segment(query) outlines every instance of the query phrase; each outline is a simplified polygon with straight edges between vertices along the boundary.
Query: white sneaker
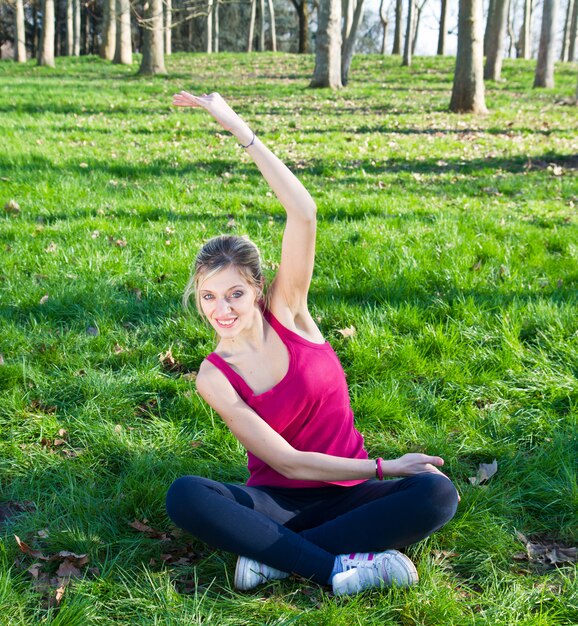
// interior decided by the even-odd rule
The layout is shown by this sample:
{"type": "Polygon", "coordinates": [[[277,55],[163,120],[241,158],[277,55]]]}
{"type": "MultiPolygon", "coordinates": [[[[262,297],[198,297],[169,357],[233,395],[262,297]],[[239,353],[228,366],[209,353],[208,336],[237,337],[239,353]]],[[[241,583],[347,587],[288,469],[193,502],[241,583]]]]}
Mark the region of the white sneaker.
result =
{"type": "Polygon", "coordinates": [[[387,587],[394,586],[405,587],[417,584],[418,580],[418,575],[414,565],[409,558],[396,550],[389,550],[379,553],[358,553],[340,556],[345,571],[335,575],[332,580],[333,594],[338,595],[348,595],[355,594],[372,587],[387,587]]]}
{"type": "Polygon", "coordinates": [[[236,565],[234,581],[234,587],[239,590],[246,591],[254,588],[260,584],[273,580],[278,580],[287,578],[290,574],[273,568],[257,561],[243,556],[239,556],[236,565]]]}

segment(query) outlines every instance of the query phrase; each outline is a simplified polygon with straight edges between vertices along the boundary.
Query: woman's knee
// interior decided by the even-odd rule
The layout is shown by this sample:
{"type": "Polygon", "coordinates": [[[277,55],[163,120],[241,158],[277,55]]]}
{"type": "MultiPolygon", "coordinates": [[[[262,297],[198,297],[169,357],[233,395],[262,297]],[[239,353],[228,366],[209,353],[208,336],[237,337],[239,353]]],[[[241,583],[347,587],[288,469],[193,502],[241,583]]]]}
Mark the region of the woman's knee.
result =
{"type": "Polygon", "coordinates": [[[420,501],[424,507],[428,509],[428,512],[434,522],[438,527],[448,522],[455,514],[459,500],[459,496],[457,491],[451,480],[444,475],[431,472],[415,475],[416,481],[420,483],[421,493],[420,501]]]}
{"type": "Polygon", "coordinates": [[[195,476],[184,476],[175,480],[168,489],[166,496],[166,507],[167,513],[171,520],[178,526],[184,527],[189,525],[193,513],[198,510],[198,506],[206,493],[206,486],[203,478],[195,476]]]}

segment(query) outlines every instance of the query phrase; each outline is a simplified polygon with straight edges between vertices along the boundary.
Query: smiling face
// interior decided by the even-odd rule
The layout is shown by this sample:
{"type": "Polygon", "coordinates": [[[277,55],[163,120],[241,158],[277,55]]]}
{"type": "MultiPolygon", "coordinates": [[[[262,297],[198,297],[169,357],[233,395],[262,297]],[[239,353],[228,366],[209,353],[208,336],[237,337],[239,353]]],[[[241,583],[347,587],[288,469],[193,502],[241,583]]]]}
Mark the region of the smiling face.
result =
{"type": "Polygon", "coordinates": [[[202,311],[219,336],[223,338],[233,338],[243,331],[252,328],[259,310],[258,301],[260,294],[246,279],[236,266],[229,266],[199,283],[199,298],[202,311]]]}

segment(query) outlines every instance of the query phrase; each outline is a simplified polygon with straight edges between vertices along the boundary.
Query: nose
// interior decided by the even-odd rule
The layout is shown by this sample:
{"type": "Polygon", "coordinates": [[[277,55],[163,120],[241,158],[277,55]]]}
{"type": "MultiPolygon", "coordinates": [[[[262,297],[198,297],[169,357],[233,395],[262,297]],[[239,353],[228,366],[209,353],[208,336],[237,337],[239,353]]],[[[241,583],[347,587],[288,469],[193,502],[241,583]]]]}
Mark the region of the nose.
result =
{"type": "Polygon", "coordinates": [[[225,298],[218,298],[217,300],[216,307],[216,311],[217,315],[219,315],[227,313],[231,310],[231,308],[227,299],[225,298]]]}

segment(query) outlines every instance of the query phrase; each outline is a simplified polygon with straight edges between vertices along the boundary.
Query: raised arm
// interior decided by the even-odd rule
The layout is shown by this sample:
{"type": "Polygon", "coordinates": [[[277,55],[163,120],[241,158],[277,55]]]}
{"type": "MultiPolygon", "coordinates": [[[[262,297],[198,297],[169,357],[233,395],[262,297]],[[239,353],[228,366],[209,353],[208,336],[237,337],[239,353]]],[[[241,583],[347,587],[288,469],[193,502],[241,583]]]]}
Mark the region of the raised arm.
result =
{"type": "Polygon", "coordinates": [[[284,232],[280,267],[272,287],[273,291],[272,297],[276,299],[279,306],[286,305],[292,313],[294,318],[307,313],[307,295],[313,271],[315,251],[316,206],[308,191],[288,168],[259,139],[249,127],[218,93],[198,96],[182,91],[174,96],[173,104],[177,106],[202,108],[209,112],[222,127],[233,134],[255,162],[257,166],[286,211],[287,220],[284,232]]]}

